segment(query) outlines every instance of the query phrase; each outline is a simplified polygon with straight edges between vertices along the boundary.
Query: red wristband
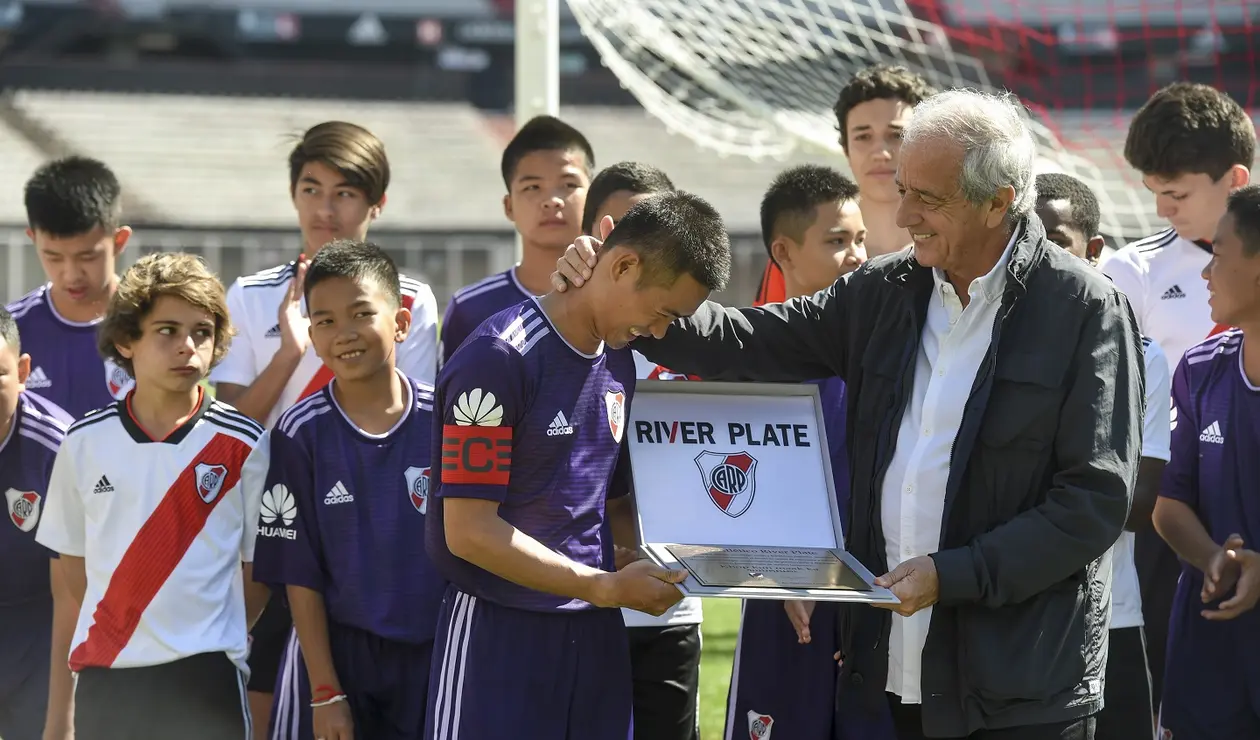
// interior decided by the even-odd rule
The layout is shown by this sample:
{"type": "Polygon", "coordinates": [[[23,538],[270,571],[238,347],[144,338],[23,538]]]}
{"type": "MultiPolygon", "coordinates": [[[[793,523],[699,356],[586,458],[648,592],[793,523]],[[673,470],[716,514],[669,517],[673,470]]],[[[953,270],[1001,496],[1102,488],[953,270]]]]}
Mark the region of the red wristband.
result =
{"type": "Polygon", "coordinates": [[[312,689],[311,696],[313,702],[320,702],[325,701],[343,692],[330,685],[321,685],[312,689]]]}

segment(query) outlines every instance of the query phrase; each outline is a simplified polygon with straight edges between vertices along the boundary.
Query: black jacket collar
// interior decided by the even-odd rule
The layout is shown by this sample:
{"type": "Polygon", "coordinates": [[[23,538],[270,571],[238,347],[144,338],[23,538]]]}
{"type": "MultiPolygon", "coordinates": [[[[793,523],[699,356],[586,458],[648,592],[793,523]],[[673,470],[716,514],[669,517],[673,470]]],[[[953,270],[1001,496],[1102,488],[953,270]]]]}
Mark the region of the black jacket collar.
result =
{"type": "MultiPolygon", "coordinates": [[[[1026,285],[1031,272],[1040,261],[1046,247],[1046,239],[1044,227],[1036,215],[1029,215],[1016,224],[1017,236],[1007,270],[1011,282],[1020,286],[1026,285]]],[[[913,249],[906,249],[897,256],[897,262],[888,272],[885,279],[894,284],[911,289],[919,289],[932,284],[931,269],[921,266],[913,256],[913,249]]]]}

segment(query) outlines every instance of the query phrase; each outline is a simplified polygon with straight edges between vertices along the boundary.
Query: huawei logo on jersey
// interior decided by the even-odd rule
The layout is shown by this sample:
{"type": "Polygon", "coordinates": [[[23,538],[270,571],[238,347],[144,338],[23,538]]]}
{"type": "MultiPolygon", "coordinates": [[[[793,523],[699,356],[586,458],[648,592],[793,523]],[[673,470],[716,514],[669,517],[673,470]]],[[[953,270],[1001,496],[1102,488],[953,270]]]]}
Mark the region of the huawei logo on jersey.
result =
{"type": "Polygon", "coordinates": [[[503,417],[503,409],[501,405],[496,405],[496,399],[493,393],[487,392],[477,388],[460,395],[453,410],[453,415],[458,426],[477,426],[496,427],[501,425],[503,417]]]}
{"type": "Polygon", "coordinates": [[[258,532],[259,536],[296,540],[296,531],[292,527],[296,517],[296,506],[291,492],[282,484],[277,484],[270,489],[264,492],[262,497],[258,532]]]}
{"type": "Polygon", "coordinates": [[[513,427],[503,425],[504,410],[492,393],[476,388],[459,395],[451,411],[455,424],[443,424],[441,483],[454,484],[507,485],[510,476],[513,427]]]}

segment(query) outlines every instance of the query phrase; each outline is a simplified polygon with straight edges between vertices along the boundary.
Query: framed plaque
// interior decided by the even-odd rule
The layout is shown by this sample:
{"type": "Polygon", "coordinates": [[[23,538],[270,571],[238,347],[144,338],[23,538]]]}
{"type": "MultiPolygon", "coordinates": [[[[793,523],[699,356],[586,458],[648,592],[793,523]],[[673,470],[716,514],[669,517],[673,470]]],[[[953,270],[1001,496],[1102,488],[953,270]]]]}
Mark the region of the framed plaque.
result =
{"type": "Polygon", "coordinates": [[[642,550],[662,567],[686,570],[689,576],[679,587],[689,596],[897,603],[897,598],[887,589],[874,585],[874,576],[844,548],[844,539],[818,389],[814,384],[719,383],[639,380],[626,427],[634,485],[638,531],[642,550]]]}

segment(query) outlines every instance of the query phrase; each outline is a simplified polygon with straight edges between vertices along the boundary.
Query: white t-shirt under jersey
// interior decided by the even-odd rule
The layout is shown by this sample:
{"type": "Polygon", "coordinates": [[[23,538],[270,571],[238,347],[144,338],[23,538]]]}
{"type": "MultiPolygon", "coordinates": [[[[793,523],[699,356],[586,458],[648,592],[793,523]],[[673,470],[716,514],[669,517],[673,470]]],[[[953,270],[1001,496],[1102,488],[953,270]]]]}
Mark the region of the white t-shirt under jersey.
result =
{"type": "MultiPolygon", "coordinates": [[[[228,291],[227,303],[231,319],[237,331],[226,356],[210,375],[211,382],[249,386],[267,367],[280,347],[279,311],[295,272],[295,263],[291,263],[236,279],[228,291]]],[[[407,276],[400,276],[403,305],[413,313],[410,332],[397,351],[397,367],[407,375],[430,385],[435,380],[438,351],[436,298],[429,286],[407,276]]],[[[326,385],[332,375],[315,354],[313,347],[309,346],[268,417],[266,427],[272,427],[283,411],[326,385]]]]}
{"type": "Polygon", "coordinates": [[[1141,331],[1160,345],[1167,360],[1169,372],[1173,372],[1185,351],[1207,338],[1216,326],[1211,319],[1206,283],[1201,274],[1211,258],[1210,251],[1192,241],[1182,238],[1172,228],[1130,244],[1117,251],[1101,268],[1127,296],[1134,310],[1141,331]]]}
{"type": "MultiPolygon", "coordinates": [[[[1142,457],[1168,461],[1170,457],[1171,376],[1164,353],[1157,342],[1144,337],[1146,382],[1146,404],[1143,427],[1142,457]]],[[[1126,530],[1122,534],[1113,548],[1113,573],[1111,629],[1136,627],[1144,625],[1140,588],[1134,557],[1134,533],[1126,530]]]]}

